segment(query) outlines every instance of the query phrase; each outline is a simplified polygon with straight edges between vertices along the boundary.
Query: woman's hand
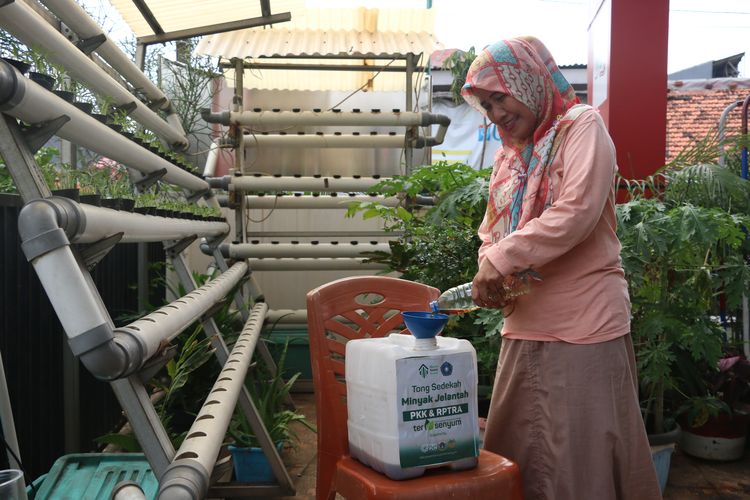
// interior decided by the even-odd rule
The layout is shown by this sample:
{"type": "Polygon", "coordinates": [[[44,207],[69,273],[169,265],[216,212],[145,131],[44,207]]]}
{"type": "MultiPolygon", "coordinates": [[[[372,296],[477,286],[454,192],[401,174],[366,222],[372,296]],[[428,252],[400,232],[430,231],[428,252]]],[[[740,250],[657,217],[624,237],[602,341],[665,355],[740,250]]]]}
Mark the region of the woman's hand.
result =
{"type": "Polygon", "coordinates": [[[484,259],[480,265],[479,269],[472,282],[472,298],[475,303],[481,307],[492,308],[504,308],[512,302],[506,296],[503,284],[505,277],[492,265],[488,259],[484,259]]]}

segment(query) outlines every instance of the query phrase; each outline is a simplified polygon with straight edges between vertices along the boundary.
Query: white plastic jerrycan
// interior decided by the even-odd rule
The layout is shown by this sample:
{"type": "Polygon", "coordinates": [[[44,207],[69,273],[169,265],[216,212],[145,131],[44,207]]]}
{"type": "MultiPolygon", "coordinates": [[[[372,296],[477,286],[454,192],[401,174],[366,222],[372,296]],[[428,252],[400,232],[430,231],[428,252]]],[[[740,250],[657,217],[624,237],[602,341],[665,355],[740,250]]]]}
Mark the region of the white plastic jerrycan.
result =
{"type": "Polygon", "coordinates": [[[404,321],[413,335],[392,334],[388,337],[352,340],[346,344],[345,368],[347,392],[349,446],[351,455],[365,464],[393,479],[407,479],[422,475],[427,468],[447,466],[457,470],[476,466],[479,449],[479,433],[477,415],[477,366],[475,349],[466,339],[436,337],[447,321],[447,315],[422,312],[404,312],[404,321]]]}

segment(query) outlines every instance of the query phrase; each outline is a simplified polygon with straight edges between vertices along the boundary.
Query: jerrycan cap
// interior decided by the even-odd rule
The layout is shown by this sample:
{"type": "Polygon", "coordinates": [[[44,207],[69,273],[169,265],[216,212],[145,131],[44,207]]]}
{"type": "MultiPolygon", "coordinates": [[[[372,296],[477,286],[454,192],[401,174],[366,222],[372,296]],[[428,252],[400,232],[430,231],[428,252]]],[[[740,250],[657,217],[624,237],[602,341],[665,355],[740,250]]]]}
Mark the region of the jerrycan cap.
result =
{"type": "Polygon", "coordinates": [[[435,337],[442,331],[448,320],[448,315],[439,313],[415,311],[416,312],[402,312],[402,317],[407,328],[417,340],[415,347],[417,349],[425,349],[434,348],[437,344],[435,337]]]}

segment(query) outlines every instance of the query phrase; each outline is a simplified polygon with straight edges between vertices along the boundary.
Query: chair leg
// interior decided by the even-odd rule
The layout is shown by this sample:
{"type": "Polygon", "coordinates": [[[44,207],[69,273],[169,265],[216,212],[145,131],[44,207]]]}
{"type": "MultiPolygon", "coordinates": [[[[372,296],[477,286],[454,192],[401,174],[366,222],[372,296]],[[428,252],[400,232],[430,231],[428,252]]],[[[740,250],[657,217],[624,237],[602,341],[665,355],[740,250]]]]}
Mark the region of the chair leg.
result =
{"type": "Polygon", "coordinates": [[[318,453],[318,460],[316,482],[316,500],[334,500],[336,493],[334,486],[334,478],[336,467],[336,457],[328,456],[324,453],[318,453]]]}

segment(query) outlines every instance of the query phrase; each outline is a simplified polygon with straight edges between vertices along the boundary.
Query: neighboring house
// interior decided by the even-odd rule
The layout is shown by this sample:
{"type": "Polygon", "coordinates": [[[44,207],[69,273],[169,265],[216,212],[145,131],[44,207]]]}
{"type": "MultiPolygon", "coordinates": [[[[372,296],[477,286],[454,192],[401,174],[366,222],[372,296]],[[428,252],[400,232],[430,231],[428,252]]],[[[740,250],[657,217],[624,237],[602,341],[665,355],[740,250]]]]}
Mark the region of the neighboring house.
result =
{"type": "MultiPolygon", "coordinates": [[[[667,119],[666,162],[672,160],[683,149],[717,131],[721,115],[728,106],[742,101],[750,95],[750,79],[726,78],[716,78],[703,80],[677,80],[668,82],[667,119]]],[[[727,135],[735,135],[741,132],[741,103],[728,113],[725,128],[727,135]]]]}
{"type": "Polygon", "coordinates": [[[688,68],[684,69],[668,75],[668,80],[706,79],[717,78],[736,78],[739,74],[738,66],[741,60],[744,56],[744,52],[723,59],[710,61],[688,68]]]}

